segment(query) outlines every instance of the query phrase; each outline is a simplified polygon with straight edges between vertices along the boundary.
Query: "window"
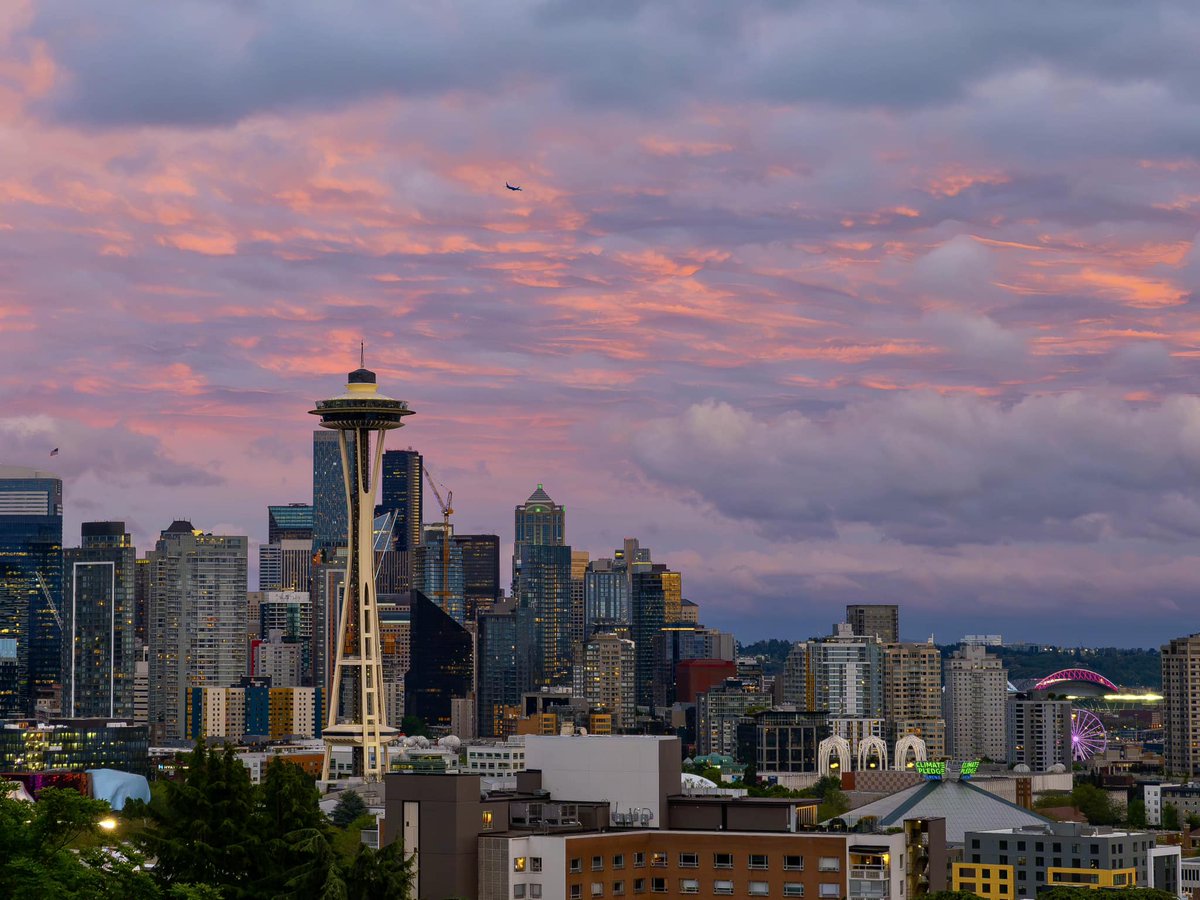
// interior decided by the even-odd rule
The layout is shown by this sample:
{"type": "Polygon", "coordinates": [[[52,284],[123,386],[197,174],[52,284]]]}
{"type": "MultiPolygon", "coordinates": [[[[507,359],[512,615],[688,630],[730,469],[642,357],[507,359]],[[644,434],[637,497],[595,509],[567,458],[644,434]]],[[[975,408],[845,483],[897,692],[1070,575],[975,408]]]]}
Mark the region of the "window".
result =
{"type": "Polygon", "coordinates": [[[823,883],[819,885],[819,895],[823,898],[839,898],[841,894],[841,884],[823,883]]]}
{"type": "Polygon", "coordinates": [[[685,868],[698,868],[698,853],[694,852],[681,852],[679,855],[679,866],[685,868]]]}
{"type": "Polygon", "coordinates": [[[786,870],[803,870],[803,856],[799,855],[785,855],[783,867],[786,870]]]}
{"type": "Polygon", "coordinates": [[[1018,841],[1016,850],[1021,851],[1026,850],[1026,841],[1018,841]]]}
{"type": "Polygon", "coordinates": [[[667,879],[660,877],[654,877],[651,881],[651,893],[667,893],[667,879]]]}
{"type": "Polygon", "coordinates": [[[749,881],[748,893],[752,896],[765,896],[769,895],[769,886],[768,882],[758,881],[749,881]]]}
{"type": "Polygon", "coordinates": [[[840,871],[840,858],[836,857],[820,857],[819,862],[818,870],[822,872],[835,872],[840,871]]]}
{"type": "Polygon", "coordinates": [[[639,878],[634,880],[634,893],[643,893],[645,890],[645,878],[639,878]]]}
{"type": "Polygon", "coordinates": [[[999,865],[1008,865],[1008,859],[1007,855],[999,855],[999,865]]]}
{"type": "Polygon", "coordinates": [[[958,873],[960,878],[975,878],[975,872],[974,868],[960,868],[958,873]]]}
{"type": "Polygon", "coordinates": [[[751,854],[749,857],[749,869],[768,869],[768,856],[765,854],[751,854]]]}
{"type": "Polygon", "coordinates": [[[571,900],[581,900],[582,896],[582,885],[572,885],[570,888],[570,895],[571,900]]]}
{"type": "Polygon", "coordinates": [[[1052,852],[1056,853],[1060,853],[1062,849],[1061,843],[1055,842],[1052,846],[1052,852]]]}
{"type": "Polygon", "coordinates": [[[522,857],[515,857],[513,861],[513,871],[519,873],[526,872],[526,857],[520,856],[522,857]]]}
{"type": "Polygon", "coordinates": [[[522,900],[526,895],[526,886],[523,884],[516,884],[513,888],[513,897],[517,900],[522,900]]]}
{"type": "Polygon", "coordinates": [[[733,866],[733,855],[730,853],[714,853],[714,858],[713,867],[719,869],[731,869],[733,866]]]}
{"type": "Polygon", "coordinates": [[[980,843],[979,839],[972,839],[971,844],[971,849],[980,849],[980,843]]]}
{"type": "Polygon", "coordinates": [[[1001,884],[999,887],[999,894],[1005,895],[1009,893],[1009,888],[1008,884],[1001,884]]]}
{"type": "Polygon", "coordinates": [[[613,869],[623,869],[625,864],[623,854],[617,854],[613,856],[612,865],[613,869]]]}
{"type": "Polygon", "coordinates": [[[645,867],[645,853],[640,851],[634,852],[634,868],[645,867]]]}
{"type": "Polygon", "coordinates": [[[999,850],[1008,850],[1008,842],[1005,840],[1001,840],[999,843],[999,850]]]}
{"type": "Polygon", "coordinates": [[[1094,843],[1090,845],[1090,853],[1097,856],[1100,852],[1100,848],[1099,844],[1094,843]]]}
{"type": "Polygon", "coordinates": [[[581,858],[573,858],[570,860],[569,871],[572,873],[578,873],[582,871],[582,862],[581,858]]]}
{"type": "Polygon", "coordinates": [[[534,883],[529,885],[529,896],[535,900],[539,900],[542,896],[542,887],[541,883],[534,883]]]}
{"type": "Polygon", "coordinates": [[[1044,842],[1038,841],[1035,846],[1035,849],[1039,852],[1044,851],[1044,842]]]}
{"type": "Polygon", "coordinates": [[[591,897],[602,897],[604,894],[604,884],[600,882],[591,882],[591,897]]]}
{"type": "Polygon", "coordinates": [[[494,816],[492,810],[482,810],[482,829],[486,831],[492,830],[494,816]]]}
{"type": "Polygon", "coordinates": [[[789,882],[785,882],[783,886],[783,896],[788,897],[804,897],[804,885],[801,883],[789,882]]]}
{"type": "Polygon", "coordinates": [[[542,872],[542,858],[538,857],[531,857],[529,861],[530,863],[530,871],[537,873],[542,872]]]}
{"type": "Polygon", "coordinates": [[[592,857],[591,866],[592,871],[598,871],[603,869],[603,857],[598,855],[592,857]]]}
{"type": "Polygon", "coordinates": [[[666,867],[668,864],[668,854],[665,852],[653,852],[651,855],[651,867],[666,867]]]}
{"type": "Polygon", "coordinates": [[[624,881],[614,881],[612,892],[614,896],[623,896],[625,892],[624,889],[624,881]]]}
{"type": "Polygon", "coordinates": [[[733,883],[731,880],[718,880],[713,882],[713,893],[717,895],[732,895],[734,890],[733,883]]]}
{"type": "Polygon", "coordinates": [[[680,894],[695,894],[699,893],[699,881],[695,879],[680,879],[680,894]]]}
{"type": "Polygon", "coordinates": [[[1035,857],[1035,867],[1040,868],[1045,868],[1045,857],[1035,857]]]}

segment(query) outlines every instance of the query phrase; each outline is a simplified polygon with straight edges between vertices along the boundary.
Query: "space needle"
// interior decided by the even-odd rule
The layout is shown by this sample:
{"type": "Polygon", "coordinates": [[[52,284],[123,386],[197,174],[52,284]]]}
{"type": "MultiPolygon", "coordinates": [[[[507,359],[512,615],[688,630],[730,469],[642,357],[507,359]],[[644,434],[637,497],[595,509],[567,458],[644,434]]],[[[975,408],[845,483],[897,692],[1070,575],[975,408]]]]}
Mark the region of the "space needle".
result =
{"type": "Polygon", "coordinates": [[[407,402],[391,398],[379,392],[375,373],[367,369],[360,355],[360,368],[348,374],[345,394],[319,402],[310,414],[320,417],[320,426],[337,431],[348,512],[347,560],[327,718],[322,780],[329,781],[334,747],[352,747],[352,777],[379,782],[388,768],[386,748],[398,732],[387,723],[384,708],[381,646],[375,582],[373,523],[376,493],[381,474],[385,432],[402,426],[404,417],[413,414],[407,402]]]}

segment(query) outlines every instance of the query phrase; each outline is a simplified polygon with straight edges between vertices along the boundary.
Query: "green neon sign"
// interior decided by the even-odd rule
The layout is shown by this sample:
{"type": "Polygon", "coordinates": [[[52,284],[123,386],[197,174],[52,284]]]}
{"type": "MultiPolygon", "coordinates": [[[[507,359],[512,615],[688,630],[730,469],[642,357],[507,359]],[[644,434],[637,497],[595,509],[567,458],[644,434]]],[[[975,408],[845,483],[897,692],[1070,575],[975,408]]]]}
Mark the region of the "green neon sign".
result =
{"type": "Polygon", "coordinates": [[[965,778],[969,778],[977,773],[981,762],[977,760],[962,762],[960,770],[960,777],[965,778]]]}
{"type": "Polygon", "coordinates": [[[920,761],[915,764],[916,773],[930,779],[939,779],[944,777],[946,773],[946,766],[945,762],[939,761],[920,761]]]}

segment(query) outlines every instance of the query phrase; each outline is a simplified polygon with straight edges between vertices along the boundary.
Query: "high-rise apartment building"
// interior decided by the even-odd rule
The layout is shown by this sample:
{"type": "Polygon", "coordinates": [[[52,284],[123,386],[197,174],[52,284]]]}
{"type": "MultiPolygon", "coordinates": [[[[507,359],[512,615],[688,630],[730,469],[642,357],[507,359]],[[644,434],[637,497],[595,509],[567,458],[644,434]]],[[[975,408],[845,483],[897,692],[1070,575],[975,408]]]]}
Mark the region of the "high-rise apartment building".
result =
{"type": "Polygon", "coordinates": [[[454,543],[460,548],[462,561],[464,595],[467,621],[476,621],[478,616],[490,609],[500,598],[500,541],[498,535],[484,534],[463,535],[457,534],[453,536],[454,543]]]}
{"type": "Polygon", "coordinates": [[[1009,695],[1007,702],[1006,725],[1006,760],[1013,765],[1025,764],[1034,772],[1044,772],[1056,765],[1062,765],[1069,770],[1073,764],[1071,735],[1072,723],[1072,702],[1067,700],[1053,700],[1040,693],[1009,695]]]}
{"type": "Polygon", "coordinates": [[[53,607],[61,605],[63,495],[61,479],[49,473],[21,467],[0,466],[0,718],[32,715],[39,701],[57,706],[53,696],[60,691],[61,633],[53,607]]]}
{"type": "Polygon", "coordinates": [[[499,602],[477,619],[477,694],[476,699],[477,733],[480,737],[506,738],[513,733],[522,695],[532,685],[536,659],[534,624],[535,613],[531,608],[521,606],[514,597],[499,602]]]}
{"type": "Polygon", "coordinates": [[[283,538],[276,542],[261,545],[259,549],[259,591],[295,591],[306,592],[310,590],[312,571],[312,539],[283,538]]]}
{"type": "Polygon", "coordinates": [[[136,553],[124,522],[84,522],[81,527],[81,547],[64,549],[63,656],[63,714],[68,717],[130,718],[134,715],[133,685],[141,649],[135,634],[135,579],[136,553]]]}
{"type": "Polygon", "coordinates": [[[990,654],[980,645],[966,644],[945,662],[945,685],[943,705],[947,736],[947,754],[954,759],[987,758],[1002,762],[1006,755],[1005,741],[1006,729],[1007,672],[999,658],[990,654]]]}
{"type": "Polygon", "coordinates": [[[900,641],[899,614],[899,606],[892,604],[859,604],[846,606],[846,621],[851,627],[853,634],[860,636],[874,636],[884,643],[896,643],[900,641]]]}
{"type": "Polygon", "coordinates": [[[220,687],[233,684],[247,672],[248,633],[247,578],[247,537],[206,534],[193,528],[190,522],[178,520],[162,533],[150,555],[151,577],[149,605],[150,684],[150,721],[152,741],[183,740],[186,730],[187,690],[208,685],[220,687]]]}
{"type": "Polygon", "coordinates": [[[1178,774],[1190,779],[1200,775],[1200,633],[1174,639],[1161,647],[1161,664],[1164,701],[1163,722],[1165,766],[1167,774],[1178,774]]]}
{"type": "Polygon", "coordinates": [[[524,548],[528,546],[565,546],[565,507],[555,503],[545,491],[542,485],[538,484],[536,489],[524,503],[516,507],[514,513],[515,522],[513,568],[513,590],[515,594],[524,555],[524,548]]]}
{"type": "Polygon", "coordinates": [[[940,650],[932,643],[892,643],[882,645],[883,683],[883,714],[887,724],[887,739],[893,743],[905,735],[914,734],[926,743],[928,759],[938,759],[945,756],[945,723],[942,706],[942,662],[940,650]]]}
{"type": "Polygon", "coordinates": [[[148,609],[150,582],[150,567],[148,558],[142,557],[135,560],[134,575],[134,604],[135,638],[139,646],[146,647],[148,638],[148,609]]]}
{"type": "Polygon", "coordinates": [[[841,622],[830,637],[795,643],[786,661],[780,680],[779,700],[804,711],[826,711],[831,718],[883,718],[883,647],[875,636],[855,636],[847,624],[841,622]]]}
{"type": "Polygon", "coordinates": [[[636,720],[634,685],[635,661],[635,648],[633,642],[612,633],[600,633],[593,634],[587,641],[577,644],[574,671],[574,695],[577,701],[584,701],[594,708],[601,708],[612,715],[612,730],[617,732],[632,729],[636,720]]]}

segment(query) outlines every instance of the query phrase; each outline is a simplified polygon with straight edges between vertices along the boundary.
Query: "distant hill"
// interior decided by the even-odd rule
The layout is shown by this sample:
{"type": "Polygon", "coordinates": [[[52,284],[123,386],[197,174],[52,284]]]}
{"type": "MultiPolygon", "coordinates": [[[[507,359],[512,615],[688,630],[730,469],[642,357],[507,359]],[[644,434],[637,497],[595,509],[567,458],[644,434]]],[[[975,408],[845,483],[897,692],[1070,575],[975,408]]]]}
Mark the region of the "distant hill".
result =
{"type": "MultiPolygon", "coordinates": [[[[1062,648],[1035,646],[990,647],[988,651],[1001,657],[1009,671],[1010,679],[1040,678],[1065,668],[1085,668],[1097,672],[1122,687],[1161,689],[1160,653],[1156,650],[1117,648],[1062,648]]],[[[793,641],[771,639],[747,644],[739,644],[738,655],[762,657],[765,672],[772,674],[781,671],[793,641]]],[[[939,645],[942,655],[947,658],[959,645],[939,645]]]]}

